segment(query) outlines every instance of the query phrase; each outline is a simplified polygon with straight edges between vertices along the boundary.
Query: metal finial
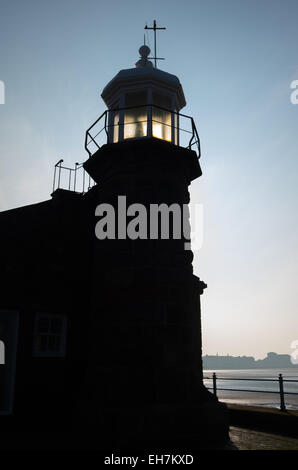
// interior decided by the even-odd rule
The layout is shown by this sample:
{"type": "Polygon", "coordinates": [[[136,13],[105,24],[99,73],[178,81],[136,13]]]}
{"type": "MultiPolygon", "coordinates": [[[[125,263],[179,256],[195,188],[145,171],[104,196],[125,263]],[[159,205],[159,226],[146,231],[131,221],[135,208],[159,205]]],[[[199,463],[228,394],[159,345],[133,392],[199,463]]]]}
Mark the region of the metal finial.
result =
{"type": "Polygon", "coordinates": [[[149,47],[144,44],[144,45],[139,48],[139,52],[141,57],[141,59],[146,60],[148,60],[148,57],[151,51],[149,47]]]}
{"type": "Polygon", "coordinates": [[[151,52],[149,47],[148,46],[144,44],[139,49],[139,53],[141,57],[139,61],[136,63],[136,67],[152,67],[152,63],[149,59],[148,61],[148,57],[150,53],[151,52]]]}

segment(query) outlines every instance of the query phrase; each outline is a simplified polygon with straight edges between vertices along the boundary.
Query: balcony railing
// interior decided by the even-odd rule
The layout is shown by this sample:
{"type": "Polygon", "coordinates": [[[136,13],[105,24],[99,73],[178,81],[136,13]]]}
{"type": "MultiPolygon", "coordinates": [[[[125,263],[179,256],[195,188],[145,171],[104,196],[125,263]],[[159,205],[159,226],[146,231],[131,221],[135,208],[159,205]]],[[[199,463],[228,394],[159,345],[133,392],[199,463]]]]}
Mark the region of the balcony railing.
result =
{"type": "Polygon", "coordinates": [[[138,138],[153,137],[165,140],[179,146],[197,151],[199,159],[201,155],[200,142],[199,136],[193,118],[189,116],[154,105],[139,105],[141,106],[114,109],[106,110],[89,128],[86,132],[85,143],[85,148],[90,157],[103,145],[107,143],[114,143],[138,138]]]}
{"type": "Polygon", "coordinates": [[[213,373],[212,376],[204,376],[204,380],[209,381],[206,385],[208,390],[212,390],[214,395],[217,396],[219,391],[240,392],[258,393],[267,394],[278,394],[280,403],[279,403],[281,411],[286,411],[285,395],[294,395],[298,397],[298,391],[293,392],[293,391],[284,391],[284,383],[294,383],[298,384],[298,380],[292,379],[288,379],[284,378],[282,374],[278,374],[278,378],[274,379],[270,378],[259,378],[230,377],[218,377],[216,373],[213,373]],[[239,386],[236,388],[232,385],[232,387],[227,388],[223,387],[218,387],[217,382],[220,380],[225,382],[232,381],[233,385],[236,382],[241,381],[264,382],[272,382],[278,384],[278,390],[268,390],[268,388],[264,390],[260,389],[252,388],[239,388],[239,386]],[[209,386],[212,379],[212,387],[207,387],[209,386]]]}
{"type": "Polygon", "coordinates": [[[88,174],[83,167],[83,163],[75,163],[74,168],[67,167],[62,165],[64,159],[60,159],[55,165],[54,169],[53,188],[53,192],[58,189],[64,189],[75,192],[80,193],[84,193],[88,191],[92,187],[96,184],[88,174]]]}

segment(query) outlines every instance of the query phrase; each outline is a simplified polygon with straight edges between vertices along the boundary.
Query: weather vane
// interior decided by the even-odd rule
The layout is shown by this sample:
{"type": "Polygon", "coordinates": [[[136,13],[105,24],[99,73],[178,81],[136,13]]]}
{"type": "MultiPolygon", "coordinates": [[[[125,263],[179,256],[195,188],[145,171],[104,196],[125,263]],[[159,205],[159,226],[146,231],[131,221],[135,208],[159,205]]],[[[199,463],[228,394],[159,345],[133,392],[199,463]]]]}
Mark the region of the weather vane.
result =
{"type": "Polygon", "coordinates": [[[166,60],[163,58],[159,58],[157,57],[156,46],[156,31],[159,30],[164,30],[167,28],[163,27],[157,27],[156,20],[154,20],[153,25],[153,27],[148,27],[146,23],[146,25],[144,28],[144,29],[149,30],[153,30],[154,32],[154,57],[151,57],[151,59],[154,59],[155,69],[157,66],[157,60],[166,60]]]}

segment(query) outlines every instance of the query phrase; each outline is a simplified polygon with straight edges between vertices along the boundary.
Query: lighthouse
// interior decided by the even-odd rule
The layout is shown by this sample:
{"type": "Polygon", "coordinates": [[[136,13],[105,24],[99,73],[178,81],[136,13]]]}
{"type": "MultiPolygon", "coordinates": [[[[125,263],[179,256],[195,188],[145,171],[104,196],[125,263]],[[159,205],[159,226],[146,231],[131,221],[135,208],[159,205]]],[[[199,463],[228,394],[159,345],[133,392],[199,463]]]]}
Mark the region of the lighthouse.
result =
{"type": "Polygon", "coordinates": [[[227,413],[225,406],[203,386],[201,339],[201,315],[200,298],[207,285],[192,272],[193,252],[187,248],[189,237],[183,227],[177,237],[177,224],[173,208],[181,209],[181,226],[185,220],[184,208],[190,203],[189,184],[202,175],[200,163],[200,141],[193,118],[180,113],[186,103],[183,89],[178,77],[155,67],[150,59],[150,48],[144,44],[139,50],[140,57],[134,67],[122,70],[104,87],[101,95],[107,107],[106,111],[86,132],[85,147],[89,155],[83,167],[96,184],[87,195],[94,212],[92,266],[89,289],[92,312],[88,338],[89,349],[88,364],[81,390],[80,417],[104,436],[107,445],[140,446],[156,445],[165,446],[186,445],[198,448],[221,445],[228,437],[227,413]],[[103,220],[110,208],[114,214],[115,230],[109,230],[103,220]],[[129,235],[128,224],[137,217],[133,238],[129,235]],[[97,237],[94,228],[100,223],[103,236],[97,237]],[[147,226],[147,233],[141,237],[140,223],[147,226]],[[158,219],[153,220],[152,206],[158,211],[158,219]],[[167,224],[166,237],[163,229],[167,224]]]}

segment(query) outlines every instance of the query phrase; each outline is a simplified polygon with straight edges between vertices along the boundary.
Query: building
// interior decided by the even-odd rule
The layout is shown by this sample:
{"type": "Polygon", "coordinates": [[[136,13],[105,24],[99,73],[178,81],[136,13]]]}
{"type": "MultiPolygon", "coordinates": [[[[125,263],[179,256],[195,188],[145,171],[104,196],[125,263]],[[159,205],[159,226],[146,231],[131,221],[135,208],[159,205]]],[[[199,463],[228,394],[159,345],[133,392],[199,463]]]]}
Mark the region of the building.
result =
{"type": "Polygon", "coordinates": [[[7,362],[2,369],[1,397],[2,429],[27,430],[29,422],[32,429],[43,431],[62,429],[85,435],[90,431],[99,446],[154,445],[166,446],[183,445],[201,447],[222,445],[228,438],[227,410],[202,384],[200,297],[207,285],[192,273],[193,253],[184,247],[189,241],[185,231],[176,237],[175,218],[168,214],[168,237],[163,237],[163,215],[152,237],[137,236],[141,224],[152,227],[151,206],[163,204],[181,209],[189,203],[188,185],[201,175],[199,139],[193,119],[179,113],[186,103],[182,87],[177,77],[154,67],[148,57],[151,49],[142,45],[136,67],[120,71],[104,88],[102,95],[108,109],[86,132],[86,149],[90,156],[83,165],[68,170],[59,161],[55,168],[55,185],[51,200],[1,213],[1,261],[3,277],[1,303],[1,339],[5,342],[7,362]],[[109,206],[115,209],[117,236],[103,239],[97,238],[95,228],[109,206]],[[132,237],[127,236],[128,225],[136,214],[136,203],[149,211],[135,223],[132,237]],[[125,197],[125,203],[131,210],[125,223],[125,234],[122,225],[123,212],[119,204],[119,197],[125,197]],[[79,170],[83,172],[84,184],[87,180],[95,182],[78,193],[76,184],[79,170]],[[65,171],[69,177],[67,190],[60,187],[65,171]]]}
{"type": "Polygon", "coordinates": [[[248,356],[237,357],[226,355],[228,356],[208,355],[204,355],[203,358],[203,370],[218,369],[247,369],[254,368],[256,363],[254,357],[248,356]]]}

